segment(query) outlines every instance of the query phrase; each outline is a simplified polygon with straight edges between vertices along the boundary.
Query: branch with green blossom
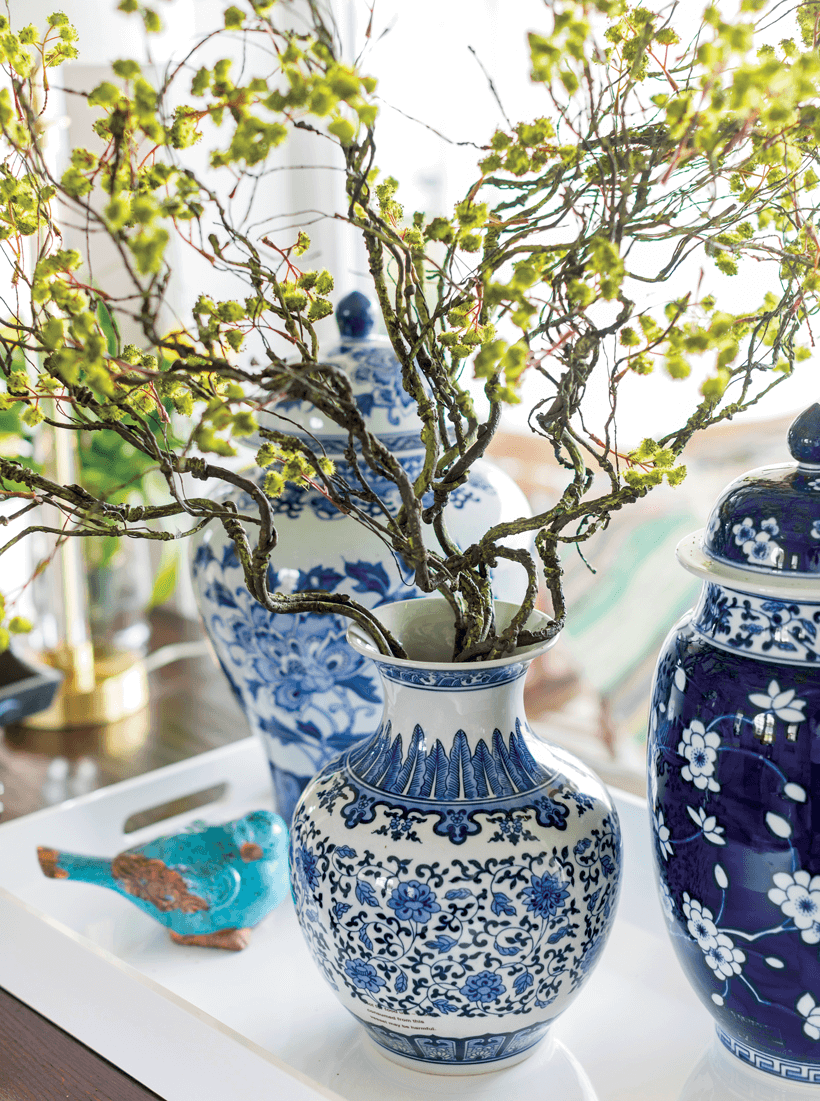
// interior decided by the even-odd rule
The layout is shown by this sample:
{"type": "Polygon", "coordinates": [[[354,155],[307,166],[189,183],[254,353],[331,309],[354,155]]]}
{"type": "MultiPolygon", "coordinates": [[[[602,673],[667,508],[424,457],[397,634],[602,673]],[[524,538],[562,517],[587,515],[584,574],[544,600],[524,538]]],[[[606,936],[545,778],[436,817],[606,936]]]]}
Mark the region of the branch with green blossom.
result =
{"type": "MultiPolygon", "coordinates": [[[[277,540],[272,502],[290,484],[313,487],[402,558],[421,591],[443,595],[455,611],[457,660],[485,660],[558,633],[565,617],[560,550],[595,536],[619,509],[686,475],[680,458],[691,437],[759,402],[810,354],[820,286],[818,229],[818,0],[795,7],[797,39],[759,45],[770,0],[742,0],[740,16],[726,21],[711,4],[689,45],[680,41],[677,5],[656,12],[614,0],[545,2],[543,32],[529,34],[530,78],[544,98],[542,115],[490,134],[475,176],[452,212],[403,212],[399,182],[374,168],[380,126],[376,81],[343,60],[334,22],[319,0],[252,0],[225,9],[223,22],[154,82],[137,62],[122,58],[86,97],[99,148],[75,148],[57,173],[42,148],[49,70],[72,57],[76,35],[65,16],[0,36],[0,122],[6,149],[0,168],[0,245],[12,273],[13,302],[4,302],[0,322],[0,410],[14,411],[27,434],[49,427],[118,439],[161,474],[168,499],[150,507],[110,501],[100,487],[60,486],[28,462],[0,459],[0,493],[21,499],[21,515],[41,501],[59,508],[65,527],[31,524],[28,529],[80,537],[176,538],[219,522],[234,543],[249,592],[269,611],[340,612],[369,629],[385,652],[402,652],[371,611],[336,593],[271,594],[266,583],[277,540]],[[310,242],[305,232],[275,233],[249,217],[261,172],[295,129],[342,151],[348,205],[325,214],[345,220],[363,240],[380,313],[422,426],[423,465],[413,478],[368,426],[343,372],[323,362],[317,323],[332,311],[333,273],[299,266],[310,242]],[[472,546],[458,547],[446,525],[446,504],[491,444],[507,407],[527,390],[533,397],[528,422],[568,475],[563,493],[537,515],[491,526],[472,546]],[[624,453],[616,439],[626,380],[657,370],[684,379],[696,363],[706,367],[699,399],[672,431],[624,453]],[[169,329],[170,243],[174,238],[246,287],[242,300],[199,295],[188,313],[169,329]],[[729,278],[751,260],[770,266],[772,288],[759,304],[736,314],[700,288],[705,267],[729,278]],[[309,403],[345,435],[353,477],[343,479],[316,439],[299,435],[281,412],[283,401],[309,403]],[[91,256],[63,247],[62,226],[82,226],[87,241],[105,237],[117,252],[128,287],[116,295],[95,287],[91,256]],[[527,591],[511,624],[499,633],[492,611],[492,571],[502,557],[519,564],[527,591]],[[256,460],[266,476],[238,474],[221,462],[247,437],[262,437],[256,460]],[[242,490],[247,509],[188,493],[187,485],[211,478],[242,490]],[[551,596],[554,620],[538,634],[525,629],[541,580],[551,596]],[[242,40],[245,65],[235,78],[229,56],[213,58],[223,36],[242,40]],[[602,382],[610,398],[604,424],[591,426],[588,393],[602,382]],[[209,137],[208,185],[194,169],[186,151],[209,137]],[[376,477],[395,487],[401,507],[395,512],[373,490],[376,477]],[[673,280],[699,264],[687,294],[672,293],[673,280]],[[510,550],[510,538],[529,534],[534,550],[510,550]],[[127,322],[141,338],[125,345],[119,335],[127,322]]],[[[120,8],[154,33],[160,17],[137,0],[121,0],[120,8]]]]}

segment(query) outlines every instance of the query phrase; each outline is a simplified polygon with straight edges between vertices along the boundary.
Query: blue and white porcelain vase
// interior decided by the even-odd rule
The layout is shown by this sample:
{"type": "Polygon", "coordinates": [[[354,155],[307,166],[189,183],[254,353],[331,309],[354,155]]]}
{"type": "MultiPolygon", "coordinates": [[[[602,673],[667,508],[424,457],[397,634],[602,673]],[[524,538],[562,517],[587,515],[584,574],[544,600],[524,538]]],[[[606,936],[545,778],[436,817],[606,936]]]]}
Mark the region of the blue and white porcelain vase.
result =
{"type": "MultiPolygon", "coordinates": [[[[613,923],[620,885],[621,843],[618,818],[604,785],[578,760],[532,735],[523,710],[523,687],[528,664],[551,644],[523,648],[510,657],[478,664],[451,663],[452,616],[446,600],[432,598],[394,604],[379,613],[410,655],[410,660],[385,658],[355,625],[347,634],[355,651],[374,660],[384,683],[384,716],[372,736],[330,762],[301,795],[292,824],[291,877],[297,915],[313,958],[337,996],[388,1059],[416,1069],[459,1074],[496,1070],[526,1058],[578,993],[600,955],[613,923]]],[[[497,618],[503,627],[516,606],[497,602],[497,618]]],[[[541,625],[547,617],[536,612],[529,623],[541,625]]]]}
{"type": "Polygon", "coordinates": [[[731,484],[717,502],[706,529],[687,538],[677,548],[681,564],[704,581],[701,599],[669,635],[659,659],[651,708],[648,765],[651,819],[662,900],[673,945],[692,985],[715,1019],[722,1044],[747,1063],[785,1079],[820,1084],[820,738],[820,406],[814,405],[794,422],[788,436],[794,463],[755,470],[731,484]]]}
{"type": "MultiPolygon", "coordinates": [[[[344,643],[348,620],[340,616],[271,615],[248,594],[234,547],[220,526],[212,525],[192,543],[194,588],[202,618],[221,665],[255,733],[262,737],[268,754],[279,813],[288,821],[302,787],[329,759],[372,730],[381,710],[381,688],[376,672],[344,643]]],[[[421,594],[396,557],[376,536],[335,508],[321,492],[290,486],[272,503],[279,539],[269,575],[270,590],[288,593],[308,588],[349,594],[368,608],[421,594]]],[[[373,323],[367,298],[354,291],[336,307],[342,342],[326,358],[346,372],[368,427],[395,452],[406,471],[420,473],[424,456],[415,404],[402,387],[401,367],[387,338],[370,336],[373,323]]],[[[530,514],[526,498],[510,477],[489,461],[479,460],[472,469],[469,482],[452,493],[446,512],[447,527],[459,545],[468,546],[494,524],[530,514]]],[[[357,481],[344,456],[349,438],[307,403],[291,402],[276,406],[270,425],[301,434],[315,447],[317,440],[351,486],[357,481]],[[286,415],[287,422],[276,421],[276,412],[286,415]]],[[[492,577],[495,595],[512,601],[523,597],[526,585],[523,569],[504,559],[492,577]]],[[[400,506],[399,493],[391,483],[370,473],[369,485],[396,512],[400,506]]],[[[256,508],[236,491],[225,494],[240,510],[256,508]]],[[[510,541],[513,546],[527,546],[528,535],[510,541]]],[[[378,504],[360,505],[378,514],[378,504]]]]}

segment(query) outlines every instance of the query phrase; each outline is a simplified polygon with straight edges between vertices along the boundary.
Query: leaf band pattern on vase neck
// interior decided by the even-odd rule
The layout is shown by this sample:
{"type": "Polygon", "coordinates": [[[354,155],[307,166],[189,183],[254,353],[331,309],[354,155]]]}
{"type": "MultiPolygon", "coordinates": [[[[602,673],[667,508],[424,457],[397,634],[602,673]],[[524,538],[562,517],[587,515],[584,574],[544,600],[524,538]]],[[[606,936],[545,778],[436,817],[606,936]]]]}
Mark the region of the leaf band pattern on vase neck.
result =
{"type": "Polygon", "coordinates": [[[515,730],[505,739],[498,728],[493,732],[490,746],[482,737],[472,748],[464,731],[457,731],[448,752],[438,738],[432,745],[420,724],[415,726],[405,755],[402,734],[393,735],[389,720],[376,737],[349,752],[348,764],[352,776],[367,787],[413,799],[483,800],[533,791],[556,776],[555,770],[547,770],[534,758],[527,747],[520,724],[516,719],[515,730]]]}
{"type": "Polygon", "coordinates": [[[559,770],[543,766],[528,752],[519,723],[506,741],[497,729],[489,746],[482,738],[472,750],[463,731],[457,732],[449,753],[438,739],[428,750],[423,729],[417,725],[405,756],[400,734],[393,737],[389,722],[375,738],[347,752],[340,761],[326,766],[334,772],[333,782],[317,791],[317,803],[329,814],[335,814],[338,801],[343,801],[340,813],[348,829],[385,817],[381,830],[414,839],[414,826],[432,814],[438,817],[432,831],[459,846],[486,827],[496,829],[489,841],[517,840],[530,813],[542,827],[566,831],[571,802],[580,816],[593,807],[592,799],[576,791],[559,770]]]}

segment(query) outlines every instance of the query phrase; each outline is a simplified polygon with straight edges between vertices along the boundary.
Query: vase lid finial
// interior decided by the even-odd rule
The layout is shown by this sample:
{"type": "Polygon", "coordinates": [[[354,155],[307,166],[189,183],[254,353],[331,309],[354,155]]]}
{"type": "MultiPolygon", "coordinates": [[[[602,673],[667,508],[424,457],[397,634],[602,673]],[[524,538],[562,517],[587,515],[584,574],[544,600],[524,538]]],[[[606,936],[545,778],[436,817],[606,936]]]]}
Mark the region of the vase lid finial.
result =
{"type": "Polygon", "coordinates": [[[335,314],[341,337],[349,337],[362,338],[368,336],[374,326],[374,320],[371,302],[365,295],[358,291],[352,291],[341,300],[336,308],[335,314]]]}
{"type": "Polygon", "coordinates": [[[792,423],[788,432],[788,442],[789,450],[794,459],[801,463],[820,464],[820,404],[815,403],[800,414],[792,423]]]}

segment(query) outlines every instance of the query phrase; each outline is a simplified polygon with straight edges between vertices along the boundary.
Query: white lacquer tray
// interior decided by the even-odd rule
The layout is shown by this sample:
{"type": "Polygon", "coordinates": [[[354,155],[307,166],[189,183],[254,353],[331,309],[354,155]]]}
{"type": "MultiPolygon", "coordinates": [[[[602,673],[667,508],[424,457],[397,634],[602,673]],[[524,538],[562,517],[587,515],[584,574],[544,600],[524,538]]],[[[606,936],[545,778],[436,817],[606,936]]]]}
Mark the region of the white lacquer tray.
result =
{"type": "Polygon", "coordinates": [[[625,881],[617,921],[603,958],[580,996],[529,1060],[508,1070],[454,1079],[405,1070],[383,1059],[331,993],[309,958],[288,899],[254,931],[250,947],[240,953],[174,946],[162,927],[113,892],[82,884],[44,879],[36,859],[36,845],[109,856],[163,833],[177,832],[194,819],[218,823],[271,803],[262,745],[252,738],[0,826],[0,985],[169,1101],[232,1101],[236,1098],[270,1101],[416,1101],[431,1098],[520,1101],[744,1101],[816,1095],[810,1087],[789,1087],[745,1067],[715,1045],[710,1017],[688,987],[667,940],[653,882],[645,804],[631,795],[616,793],[625,844],[625,881]],[[126,835],[122,827],[133,814],[224,783],[225,791],[215,802],[126,835]]]}

